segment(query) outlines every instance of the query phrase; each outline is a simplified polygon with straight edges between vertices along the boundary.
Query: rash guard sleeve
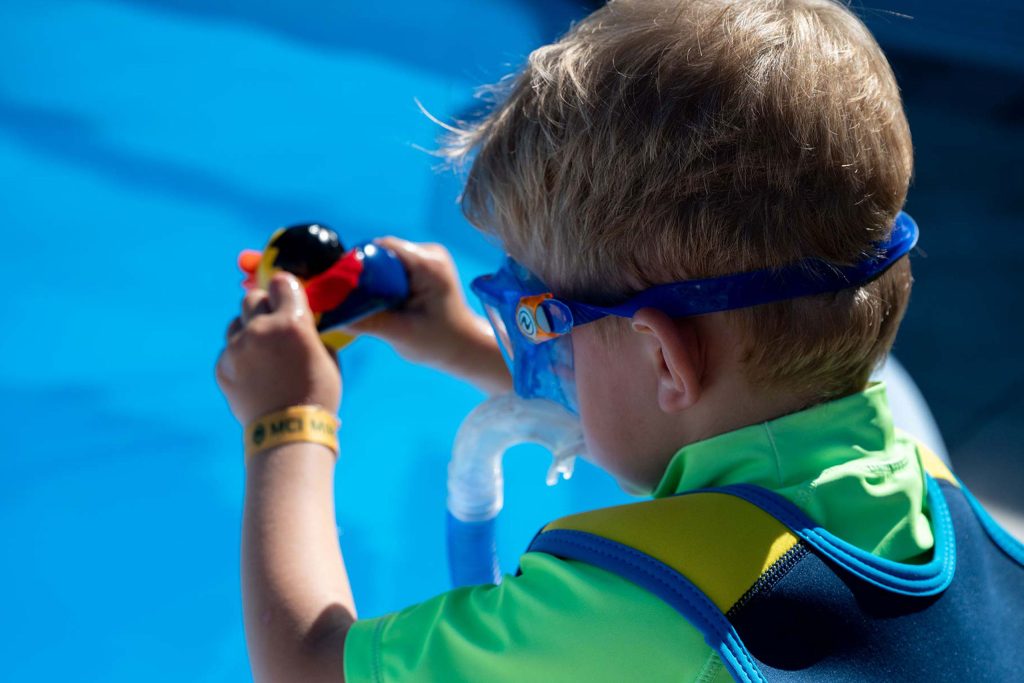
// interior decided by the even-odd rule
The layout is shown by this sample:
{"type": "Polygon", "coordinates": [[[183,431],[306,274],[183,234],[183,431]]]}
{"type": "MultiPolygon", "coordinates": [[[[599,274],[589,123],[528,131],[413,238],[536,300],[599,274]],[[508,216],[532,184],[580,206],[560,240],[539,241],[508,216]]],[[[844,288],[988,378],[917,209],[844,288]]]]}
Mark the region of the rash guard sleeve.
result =
{"type": "Polygon", "coordinates": [[[508,577],[499,585],[460,588],[388,616],[356,622],[348,634],[345,647],[345,680],[349,683],[385,683],[489,681],[495,683],[530,680],[597,683],[603,681],[675,681],[718,680],[717,659],[698,631],[670,607],[645,590],[613,574],[586,564],[560,560],[542,553],[527,553],[522,559],[520,576],[508,577]]]}

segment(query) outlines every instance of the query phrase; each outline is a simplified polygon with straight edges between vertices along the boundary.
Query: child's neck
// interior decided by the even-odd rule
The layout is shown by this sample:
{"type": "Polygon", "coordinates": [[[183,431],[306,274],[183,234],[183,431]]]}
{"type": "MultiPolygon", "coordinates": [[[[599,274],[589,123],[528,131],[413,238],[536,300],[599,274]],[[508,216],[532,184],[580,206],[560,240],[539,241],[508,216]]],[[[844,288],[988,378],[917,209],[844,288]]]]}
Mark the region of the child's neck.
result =
{"type": "Polygon", "coordinates": [[[694,429],[680,447],[752,425],[767,422],[807,408],[815,402],[803,394],[753,387],[743,379],[732,385],[721,383],[705,391],[701,402],[694,406],[696,413],[690,417],[694,429]]]}
{"type": "Polygon", "coordinates": [[[731,382],[728,378],[717,378],[716,382],[705,389],[697,403],[682,413],[659,416],[659,425],[653,426],[651,434],[653,441],[646,450],[646,462],[634,471],[643,478],[634,482],[623,482],[625,489],[636,492],[651,491],[656,487],[669,463],[678,451],[688,445],[755,424],[767,422],[804,409],[814,403],[807,396],[752,387],[742,375],[738,374],[731,382]]]}

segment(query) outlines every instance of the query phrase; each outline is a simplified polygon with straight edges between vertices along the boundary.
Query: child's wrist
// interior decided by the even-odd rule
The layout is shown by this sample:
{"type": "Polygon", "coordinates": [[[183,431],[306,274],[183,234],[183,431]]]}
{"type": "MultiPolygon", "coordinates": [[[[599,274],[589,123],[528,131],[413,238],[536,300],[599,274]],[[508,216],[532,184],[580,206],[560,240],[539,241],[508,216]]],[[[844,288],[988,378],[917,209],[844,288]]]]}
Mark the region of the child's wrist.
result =
{"type": "Polygon", "coordinates": [[[297,405],[269,413],[251,421],[245,428],[244,433],[245,459],[247,463],[256,456],[284,444],[301,442],[316,443],[329,448],[336,458],[339,452],[337,433],[341,423],[333,413],[318,405],[297,405]]]}
{"type": "Polygon", "coordinates": [[[502,354],[489,323],[475,314],[471,313],[460,326],[456,338],[459,342],[452,344],[446,362],[439,364],[439,369],[472,383],[489,393],[500,393],[511,389],[511,379],[502,354]]]}

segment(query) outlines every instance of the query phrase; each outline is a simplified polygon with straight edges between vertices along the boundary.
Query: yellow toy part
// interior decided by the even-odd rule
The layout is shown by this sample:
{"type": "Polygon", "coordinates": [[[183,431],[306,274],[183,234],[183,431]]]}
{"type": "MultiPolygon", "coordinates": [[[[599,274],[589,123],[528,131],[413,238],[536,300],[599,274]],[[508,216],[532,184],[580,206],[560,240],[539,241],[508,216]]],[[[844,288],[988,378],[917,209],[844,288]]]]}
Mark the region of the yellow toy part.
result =
{"type": "MultiPolygon", "coordinates": [[[[345,333],[338,330],[328,330],[320,334],[320,337],[326,346],[337,351],[342,349],[356,339],[356,336],[345,333]]],[[[317,314],[317,318],[321,317],[317,314]]]]}

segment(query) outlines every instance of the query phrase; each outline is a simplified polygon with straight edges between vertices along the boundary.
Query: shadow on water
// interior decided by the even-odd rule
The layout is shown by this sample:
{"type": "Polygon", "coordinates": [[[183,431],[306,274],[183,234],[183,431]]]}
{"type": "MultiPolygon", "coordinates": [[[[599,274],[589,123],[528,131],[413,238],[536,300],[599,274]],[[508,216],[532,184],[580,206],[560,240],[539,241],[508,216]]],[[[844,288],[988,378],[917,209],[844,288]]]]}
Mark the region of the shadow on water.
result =
{"type": "Polygon", "coordinates": [[[310,199],[274,197],[265,192],[239,186],[218,175],[164,158],[150,157],[103,139],[96,124],[76,113],[20,103],[0,92],[0,128],[21,144],[38,153],[98,175],[104,175],[120,185],[170,195],[186,201],[220,205],[239,214],[254,225],[268,224],[268,217],[279,217],[282,221],[296,216],[331,215],[327,208],[310,199]]]}
{"type": "MultiPolygon", "coordinates": [[[[201,0],[146,0],[127,3],[133,6],[144,4],[159,10],[204,20],[251,26],[319,49],[374,54],[408,63],[413,67],[465,78],[471,72],[501,67],[494,63],[494,42],[507,35],[502,18],[516,8],[525,15],[525,23],[533,27],[533,44],[542,44],[564,32],[571,21],[584,15],[602,3],[591,0],[537,0],[478,3],[453,1],[408,3],[324,2],[317,0],[297,0],[287,3],[262,1],[244,2],[240,0],[212,3],[201,0]]],[[[519,62],[526,54],[509,54],[509,58],[519,62]]]]}

